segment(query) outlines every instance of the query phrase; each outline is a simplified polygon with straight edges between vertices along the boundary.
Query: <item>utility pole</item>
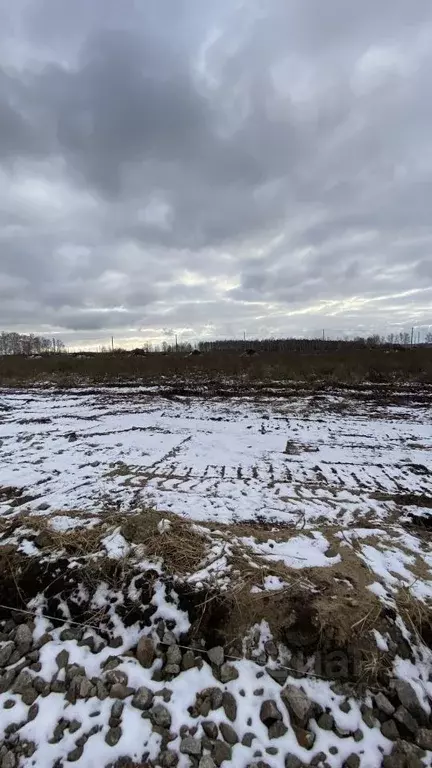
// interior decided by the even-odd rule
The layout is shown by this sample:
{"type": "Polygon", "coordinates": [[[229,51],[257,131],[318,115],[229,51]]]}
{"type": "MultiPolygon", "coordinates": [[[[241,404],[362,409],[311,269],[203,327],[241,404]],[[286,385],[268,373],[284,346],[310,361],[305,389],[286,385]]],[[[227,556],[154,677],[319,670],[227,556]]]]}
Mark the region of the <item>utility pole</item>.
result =
{"type": "Polygon", "coordinates": [[[411,346],[413,346],[414,334],[414,327],[412,327],[411,332],[411,346]]]}
{"type": "Polygon", "coordinates": [[[177,353],[178,350],[178,342],[177,333],[175,336],[175,347],[177,353]]]}
{"type": "Polygon", "coordinates": [[[114,349],[114,340],[112,335],[111,340],[111,348],[113,352],[114,349]]]}
{"type": "Polygon", "coordinates": [[[323,329],[322,336],[322,340],[325,341],[325,329],[323,329]]]}

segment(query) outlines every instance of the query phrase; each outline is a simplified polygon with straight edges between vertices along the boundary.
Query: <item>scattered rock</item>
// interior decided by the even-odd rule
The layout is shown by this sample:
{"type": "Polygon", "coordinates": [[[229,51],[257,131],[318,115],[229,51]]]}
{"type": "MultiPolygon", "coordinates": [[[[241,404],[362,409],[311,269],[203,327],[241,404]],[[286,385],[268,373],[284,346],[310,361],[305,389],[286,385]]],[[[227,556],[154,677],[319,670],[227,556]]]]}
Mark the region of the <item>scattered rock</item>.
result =
{"type": "Polygon", "coordinates": [[[121,683],[114,683],[111,687],[109,694],[111,698],[115,698],[123,700],[129,696],[131,691],[128,687],[121,683]]]}
{"type": "Polygon", "coordinates": [[[122,715],[124,707],[124,705],[121,701],[117,700],[113,704],[111,708],[111,717],[118,719],[120,719],[122,715]]]}
{"type": "Polygon", "coordinates": [[[222,646],[217,646],[210,649],[207,653],[209,659],[211,663],[219,667],[223,665],[224,661],[224,650],[222,646]]]}
{"type": "Polygon", "coordinates": [[[194,667],[195,665],[195,656],[193,651],[191,650],[187,650],[184,654],[182,660],[182,668],[185,672],[186,671],[194,667]]]}
{"type": "Polygon", "coordinates": [[[55,679],[51,682],[50,687],[50,691],[54,693],[65,693],[66,689],[66,684],[64,681],[55,679]]]}
{"type": "Polygon", "coordinates": [[[225,742],[220,740],[216,740],[213,746],[212,751],[212,755],[213,759],[217,766],[221,766],[222,763],[226,760],[231,760],[232,750],[230,746],[225,742]]]}
{"type": "Polygon", "coordinates": [[[9,661],[12,654],[15,649],[15,645],[13,641],[8,642],[0,648],[0,667],[5,667],[9,661]]]}
{"type": "Polygon", "coordinates": [[[405,707],[409,712],[415,716],[421,715],[423,714],[423,710],[419,702],[417,695],[411,685],[406,680],[398,680],[394,682],[394,689],[403,707],[405,707]]]}
{"type": "Polygon", "coordinates": [[[395,712],[395,708],[389,700],[383,693],[379,692],[379,693],[375,695],[375,702],[378,709],[390,718],[395,712]]]}
{"type": "Polygon", "coordinates": [[[172,645],[177,644],[177,640],[176,637],[173,632],[169,630],[165,630],[162,637],[162,643],[165,645],[172,645]]]}
{"type": "Polygon", "coordinates": [[[33,703],[29,708],[27,719],[28,723],[34,720],[37,716],[39,711],[39,707],[37,703],[33,703]]]}
{"type": "MultiPolygon", "coordinates": [[[[172,679],[180,674],[180,665],[176,664],[167,664],[164,669],[164,677],[168,679],[172,679]]],[[[172,646],[170,647],[174,647],[176,646],[172,646]]]]}
{"type": "Polygon", "coordinates": [[[233,745],[239,742],[239,739],[236,732],[233,727],[228,724],[224,722],[220,724],[219,728],[224,740],[229,744],[233,745]]]}
{"type": "Polygon", "coordinates": [[[69,653],[67,650],[63,649],[58,655],[57,653],[56,660],[57,666],[60,670],[61,669],[66,667],[69,661],[69,653]]]}
{"type": "Polygon", "coordinates": [[[306,729],[294,726],[294,732],[297,740],[298,744],[306,749],[312,749],[316,738],[315,733],[306,729]]]}
{"type": "Polygon", "coordinates": [[[161,753],[159,758],[160,764],[163,768],[174,768],[177,766],[179,759],[177,753],[171,750],[167,749],[161,753]]]}
{"type": "Polygon", "coordinates": [[[213,760],[210,756],[206,755],[206,756],[201,757],[198,767],[199,768],[216,768],[215,762],[213,760]]]}
{"type": "Polygon", "coordinates": [[[331,715],[327,713],[323,713],[318,719],[317,722],[318,726],[323,730],[330,731],[333,729],[335,722],[334,724],[334,719],[331,715]]]}
{"type": "Polygon", "coordinates": [[[65,629],[60,633],[59,637],[61,641],[79,640],[81,638],[83,631],[80,627],[73,627],[75,628],[70,627],[65,629]]]}
{"type": "Polygon", "coordinates": [[[357,754],[353,753],[352,754],[348,756],[348,757],[343,764],[343,768],[360,768],[360,758],[357,754]]]}
{"type": "Polygon", "coordinates": [[[419,727],[416,721],[404,706],[400,706],[396,711],[394,715],[394,719],[405,727],[409,731],[413,734],[417,732],[419,727]]]}
{"type": "Polygon", "coordinates": [[[277,668],[273,669],[269,667],[266,667],[266,671],[271,678],[280,685],[282,686],[285,684],[288,677],[288,670],[282,669],[277,668]]]}
{"type": "Polygon", "coordinates": [[[226,716],[231,722],[235,721],[237,714],[237,706],[235,697],[230,692],[224,692],[222,696],[222,705],[226,716]]]}
{"type": "Polygon", "coordinates": [[[16,701],[13,699],[7,699],[4,703],[4,709],[12,709],[15,705],[16,707],[16,701]]]}
{"type": "Polygon", "coordinates": [[[181,740],[180,747],[180,752],[183,754],[187,754],[193,756],[200,756],[202,749],[201,742],[191,736],[187,736],[181,740]]]}
{"type": "Polygon", "coordinates": [[[373,711],[371,708],[364,706],[366,707],[362,707],[362,718],[364,723],[371,729],[375,727],[376,721],[374,716],[373,711]]]}
{"type": "Polygon", "coordinates": [[[136,651],[136,657],[141,665],[141,666],[145,668],[149,668],[152,666],[155,656],[155,650],[153,642],[151,638],[147,636],[143,636],[139,640],[136,651]]]}
{"type": "Polygon", "coordinates": [[[17,764],[16,758],[13,752],[11,751],[7,751],[2,760],[2,768],[14,768],[17,764]]]}
{"type": "Polygon", "coordinates": [[[33,641],[33,635],[31,630],[27,624],[21,624],[16,628],[15,639],[15,644],[20,654],[23,655],[28,653],[32,645],[33,641]]]}
{"type": "Polygon", "coordinates": [[[132,699],[132,706],[138,709],[143,710],[148,710],[152,706],[153,700],[153,694],[151,690],[143,686],[137,689],[132,699]]]}
{"type": "Polygon", "coordinates": [[[12,687],[12,691],[18,694],[22,694],[25,689],[31,686],[33,679],[32,675],[26,670],[22,670],[17,677],[14,682],[12,687]]]}
{"type": "Polygon", "coordinates": [[[16,669],[11,669],[3,672],[3,673],[0,677],[0,693],[3,693],[9,690],[11,687],[16,675],[16,669]]]}
{"type": "Polygon", "coordinates": [[[104,685],[101,680],[97,680],[96,685],[96,695],[100,700],[104,700],[109,696],[108,691],[104,685]]]}
{"type": "Polygon", "coordinates": [[[425,750],[432,751],[432,729],[420,728],[417,733],[416,738],[416,742],[419,747],[425,750]]]}
{"type": "Polygon", "coordinates": [[[202,721],[202,726],[203,730],[207,737],[211,739],[212,740],[216,740],[218,736],[218,728],[216,724],[212,721],[204,721],[203,723],[202,721]]]}
{"type": "Polygon", "coordinates": [[[32,686],[27,686],[29,687],[25,688],[21,695],[23,703],[29,706],[30,706],[34,703],[38,696],[38,694],[32,686]]]}
{"type": "Polygon", "coordinates": [[[251,747],[253,741],[256,737],[255,734],[254,734],[250,732],[246,732],[243,737],[241,742],[242,744],[243,745],[247,747],[251,747]]]}
{"type": "Polygon", "coordinates": [[[112,747],[116,745],[120,739],[122,734],[122,731],[121,727],[115,727],[109,729],[105,737],[105,741],[108,745],[112,747]]]}
{"type": "Polygon", "coordinates": [[[277,706],[274,700],[265,700],[262,704],[260,710],[260,718],[263,723],[269,728],[274,722],[282,720],[282,715],[277,706]]]}
{"type": "Polygon", "coordinates": [[[349,713],[351,710],[351,706],[348,700],[344,700],[339,706],[340,710],[345,713],[349,713]]]}
{"type": "Polygon", "coordinates": [[[74,762],[78,761],[82,757],[83,751],[83,746],[76,746],[73,750],[69,752],[67,756],[67,760],[70,762],[74,762]]]}
{"type": "Polygon", "coordinates": [[[109,670],[104,674],[104,682],[109,685],[120,684],[127,686],[128,682],[128,677],[126,673],[122,671],[117,669],[109,670]]]}
{"type": "Polygon", "coordinates": [[[180,665],[182,661],[182,654],[181,650],[179,646],[175,644],[168,646],[166,654],[167,664],[172,665],[180,665]]]}
{"type": "Polygon", "coordinates": [[[381,728],[381,733],[388,739],[393,741],[397,741],[400,737],[400,735],[396,724],[393,720],[389,720],[382,723],[381,728]]]}
{"type": "Polygon", "coordinates": [[[359,742],[363,740],[364,738],[363,732],[359,729],[357,729],[354,733],[353,735],[354,741],[358,743],[359,742]]]}
{"type": "Polygon", "coordinates": [[[285,768],[304,768],[304,764],[297,756],[290,753],[285,756],[285,768]]]}
{"type": "Polygon", "coordinates": [[[150,711],[150,718],[153,724],[165,728],[169,728],[171,724],[171,715],[168,709],[160,704],[156,704],[150,711]]]}
{"type": "Polygon", "coordinates": [[[275,739],[280,738],[286,734],[288,729],[282,721],[275,721],[268,729],[268,735],[270,739],[275,739]]]}
{"type": "Polygon", "coordinates": [[[238,678],[239,674],[237,670],[232,664],[224,663],[220,668],[219,672],[219,676],[222,683],[227,683],[238,678]]]}
{"type": "Polygon", "coordinates": [[[305,725],[309,718],[312,706],[311,702],[305,693],[299,688],[293,685],[286,685],[281,692],[281,697],[288,710],[289,714],[293,716],[300,725],[305,725]]]}

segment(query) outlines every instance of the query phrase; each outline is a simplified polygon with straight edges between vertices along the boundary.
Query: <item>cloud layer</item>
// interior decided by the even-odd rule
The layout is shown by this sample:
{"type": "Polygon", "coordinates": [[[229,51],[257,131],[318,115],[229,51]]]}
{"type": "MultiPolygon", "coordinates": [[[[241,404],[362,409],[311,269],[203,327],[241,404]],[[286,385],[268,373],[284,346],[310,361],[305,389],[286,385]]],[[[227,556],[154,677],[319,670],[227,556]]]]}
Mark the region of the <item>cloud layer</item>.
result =
{"type": "Polygon", "coordinates": [[[329,333],[379,331],[432,324],[432,277],[430,201],[432,189],[431,125],[432,9],[429,0],[351,3],[292,0],[204,3],[197,0],[160,0],[143,4],[127,0],[20,0],[13,6],[0,0],[0,44],[4,52],[0,80],[0,328],[60,333],[69,344],[100,343],[113,333],[121,341],[162,337],[168,327],[191,339],[230,335],[311,334],[324,326],[329,333]]]}

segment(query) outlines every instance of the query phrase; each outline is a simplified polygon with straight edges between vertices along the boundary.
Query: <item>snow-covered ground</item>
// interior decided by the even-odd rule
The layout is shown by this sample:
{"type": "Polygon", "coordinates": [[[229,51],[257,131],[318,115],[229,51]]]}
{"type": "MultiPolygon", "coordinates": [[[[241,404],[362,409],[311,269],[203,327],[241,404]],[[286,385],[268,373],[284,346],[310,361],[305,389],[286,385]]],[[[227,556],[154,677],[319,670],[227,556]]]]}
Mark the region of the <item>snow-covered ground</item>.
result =
{"type": "MultiPolygon", "coordinates": [[[[27,607],[31,620],[22,614],[0,627],[0,768],[116,765],[126,756],[143,766],[191,768],[302,768],[306,766],[341,768],[414,768],[432,765],[432,658],[428,612],[432,595],[432,556],[428,528],[432,482],[432,416],[425,404],[388,406],[372,399],[355,399],[351,393],[315,397],[212,399],[169,397],[151,388],[88,391],[0,391],[0,549],[14,547],[43,575],[44,561],[50,575],[27,607]],[[339,676],[336,687],[325,656],[320,674],[307,649],[300,672],[293,648],[275,638],[263,612],[274,597],[288,629],[309,600],[337,602],[327,621],[347,625],[368,650],[370,662],[386,672],[359,696],[351,686],[353,673],[339,676]],[[193,644],[188,635],[191,619],[180,599],[180,584],[191,589],[245,590],[262,603],[263,619],[225,651],[193,644]],[[167,577],[163,560],[123,534],[122,521],[151,508],[159,513],[156,534],[168,541],[179,517],[187,535],[202,537],[202,557],[191,572],[167,577]],[[94,583],[84,574],[90,559],[122,563],[124,583],[94,583]],[[65,558],[64,536],[85,530],[97,537],[93,553],[65,558]],[[59,551],[48,554],[37,535],[42,516],[57,538],[59,551]],[[92,617],[83,628],[69,621],[81,613],[92,617]],[[425,633],[418,630],[425,616],[425,633]]],[[[344,649],[348,672],[353,661],[344,649]]]]}
{"type": "MultiPolygon", "coordinates": [[[[427,407],[381,407],[345,399],[342,411],[337,409],[338,401],[333,397],[321,398],[318,409],[309,398],[267,401],[239,400],[223,401],[180,398],[173,401],[142,389],[100,391],[94,394],[40,391],[0,394],[0,486],[24,487],[27,496],[35,496],[25,507],[34,510],[41,504],[49,504],[51,510],[81,509],[96,514],[111,505],[125,511],[146,504],[193,519],[226,522],[256,519],[288,523],[336,520],[347,525],[370,513],[376,518],[386,517],[392,502],[382,496],[431,493],[432,420],[427,407]]],[[[0,511],[10,510],[5,502],[0,511]]]]}

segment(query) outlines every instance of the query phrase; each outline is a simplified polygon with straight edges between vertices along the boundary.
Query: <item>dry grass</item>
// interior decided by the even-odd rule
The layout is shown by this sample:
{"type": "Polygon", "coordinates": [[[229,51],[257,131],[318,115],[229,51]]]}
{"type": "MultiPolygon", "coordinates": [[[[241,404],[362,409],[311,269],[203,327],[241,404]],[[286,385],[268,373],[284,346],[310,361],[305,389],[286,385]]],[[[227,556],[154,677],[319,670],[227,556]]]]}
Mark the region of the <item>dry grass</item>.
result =
{"type": "Polygon", "coordinates": [[[163,560],[165,568],[169,574],[184,576],[195,572],[204,558],[208,547],[208,539],[191,528],[190,522],[168,513],[161,514],[151,509],[146,509],[136,514],[128,516],[121,525],[121,531],[126,540],[131,543],[142,544],[145,548],[146,555],[154,558],[163,560]],[[165,531],[158,528],[163,519],[168,521],[169,526],[165,531]]]}

